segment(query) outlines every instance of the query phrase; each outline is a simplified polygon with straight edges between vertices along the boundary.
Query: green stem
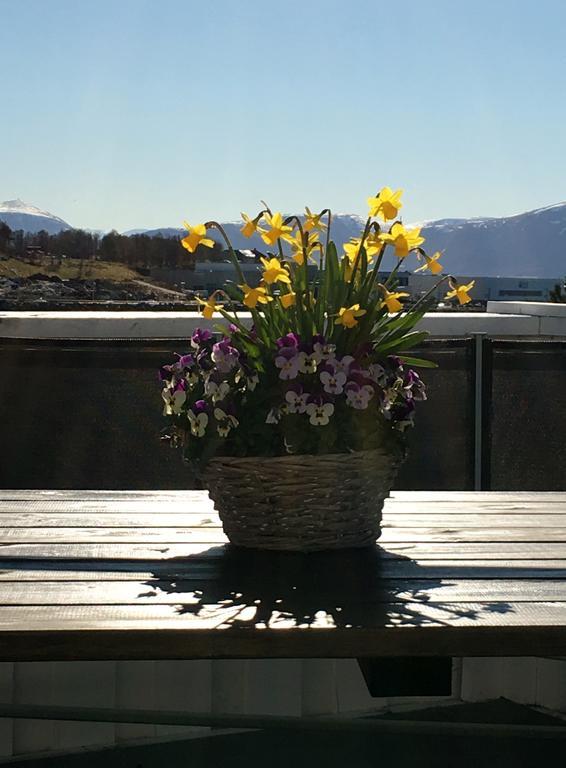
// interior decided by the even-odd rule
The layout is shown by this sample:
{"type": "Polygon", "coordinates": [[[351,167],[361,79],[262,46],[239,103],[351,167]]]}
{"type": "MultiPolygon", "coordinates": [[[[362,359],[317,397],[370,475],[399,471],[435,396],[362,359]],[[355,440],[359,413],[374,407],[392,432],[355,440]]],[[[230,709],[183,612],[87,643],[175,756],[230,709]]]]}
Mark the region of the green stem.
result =
{"type": "Polygon", "coordinates": [[[453,276],[447,275],[442,278],[422,297],[417,302],[411,309],[411,312],[415,312],[421,305],[427,301],[427,300],[442,283],[448,280],[454,280],[453,276]]]}
{"type": "Polygon", "coordinates": [[[372,218],[368,217],[359,245],[351,275],[347,297],[347,301],[351,300],[350,299],[354,289],[354,285],[355,277],[357,270],[361,257],[361,251],[364,245],[364,242],[368,234],[371,227],[371,219],[372,218]]]}
{"type": "Polygon", "coordinates": [[[218,229],[225,241],[228,247],[231,259],[233,263],[241,283],[245,284],[246,281],[232,245],[222,225],[215,221],[210,221],[205,224],[206,229],[213,228],[218,229]]]}

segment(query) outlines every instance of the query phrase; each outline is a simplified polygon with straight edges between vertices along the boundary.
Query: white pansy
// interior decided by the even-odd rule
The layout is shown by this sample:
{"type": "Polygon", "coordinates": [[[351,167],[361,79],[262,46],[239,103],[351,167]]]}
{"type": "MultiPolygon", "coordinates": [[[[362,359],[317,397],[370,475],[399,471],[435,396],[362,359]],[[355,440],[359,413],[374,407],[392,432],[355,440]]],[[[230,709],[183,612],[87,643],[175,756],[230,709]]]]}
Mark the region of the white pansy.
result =
{"type": "Polygon", "coordinates": [[[309,422],[313,425],[319,426],[320,425],[328,425],[330,418],[334,412],[334,405],[331,403],[325,403],[321,404],[309,403],[306,408],[306,412],[309,417],[309,422]]]}

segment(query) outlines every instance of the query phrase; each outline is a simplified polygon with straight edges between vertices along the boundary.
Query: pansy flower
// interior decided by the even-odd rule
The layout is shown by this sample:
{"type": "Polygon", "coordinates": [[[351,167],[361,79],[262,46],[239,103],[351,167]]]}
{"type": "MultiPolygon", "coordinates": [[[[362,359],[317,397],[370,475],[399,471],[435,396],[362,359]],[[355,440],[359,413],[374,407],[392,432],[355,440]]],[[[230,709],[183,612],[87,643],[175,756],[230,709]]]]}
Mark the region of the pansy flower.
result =
{"type": "Polygon", "coordinates": [[[321,335],[313,336],[313,351],[318,354],[319,358],[322,360],[326,359],[332,361],[335,357],[336,346],[333,344],[327,343],[326,339],[321,335]]]}
{"type": "Polygon", "coordinates": [[[306,413],[309,417],[309,424],[316,426],[324,426],[328,424],[330,419],[334,412],[334,404],[318,399],[310,398],[314,401],[308,403],[306,407],[306,413]]]}
{"type": "Polygon", "coordinates": [[[346,374],[342,371],[333,370],[329,367],[330,369],[323,370],[320,374],[320,379],[326,393],[337,395],[342,393],[347,380],[346,374]]]}
{"type": "Polygon", "coordinates": [[[188,410],[187,414],[190,424],[191,432],[194,436],[203,437],[206,431],[206,428],[208,424],[209,418],[207,411],[208,406],[204,400],[198,400],[191,409],[188,410]]]}
{"type": "Polygon", "coordinates": [[[300,351],[297,357],[298,361],[298,368],[301,373],[306,374],[311,374],[316,372],[319,361],[320,363],[320,358],[316,352],[308,353],[304,351],[300,351]]]}
{"type": "Polygon", "coordinates": [[[304,392],[301,386],[299,385],[288,390],[285,395],[288,413],[305,413],[309,397],[309,394],[304,392]]]}
{"type": "Polygon", "coordinates": [[[332,359],[331,363],[335,371],[341,371],[348,374],[350,367],[355,361],[354,356],[346,355],[339,359],[337,358],[332,359]]]}
{"type": "Polygon", "coordinates": [[[230,385],[224,380],[217,382],[209,378],[205,384],[205,393],[211,397],[213,404],[226,398],[230,391],[230,385]]]}
{"type": "Polygon", "coordinates": [[[406,374],[403,384],[404,396],[415,400],[426,400],[427,398],[425,386],[417,372],[412,369],[409,369],[406,374]]]}
{"type": "Polygon", "coordinates": [[[385,384],[387,376],[386,377],[386,372],[383,366],[377,363],[371,363],[368,368],[368,375],[370,379],[381,386],[385,384]]]}
{"type": "Polygon", "coordinates": [[[211,341],[213,338],[212,332],[207,329],[203,329],[197,328],[192,335],[191,340],[191,345],[197,349],[211,341]]]}
{"type": "Polygon", "coordinates": [[[349,382],[346,386],[346,398],[347,404],[357,410],[363,410],[367,409],[370,399],[373,397],[374,393],[373,387],[366,385],[361,386],[354,382],[349,382]]]}
{"type": "Polygon", "coordinates": [[[165,387],[162,392],[162,397],[165,403],[164,410],[164,415],[176,415],[180,413],[186,401],[186,393],[184,383],[182,380],[171,387],[165,387]]]}
{"type": "Polygon", "coordinates": [[[276,344],[279,349],[286,347],[291,347],[298,348],[300,343],[300,339],[298,335],[294,333],[289,333],[284,336],[277,339],[276,344]]]}
{"type": "Polygon", "coordinates": [[[225,338],[213,345],[211,356],[219,371],[226,373],[233,369],[238,362],[239,354],[238,350],[230,344],[230,341],[226,338],[225,338]]]}
{"type": "Polygon", "coordinates": [[[284,347],[279,350],[279,354],[274,360],[276,367],[280,369],[279,378],[285,380],[293,379],[297,377],[299,370],[299,356],[295,347],[284,347]]]}

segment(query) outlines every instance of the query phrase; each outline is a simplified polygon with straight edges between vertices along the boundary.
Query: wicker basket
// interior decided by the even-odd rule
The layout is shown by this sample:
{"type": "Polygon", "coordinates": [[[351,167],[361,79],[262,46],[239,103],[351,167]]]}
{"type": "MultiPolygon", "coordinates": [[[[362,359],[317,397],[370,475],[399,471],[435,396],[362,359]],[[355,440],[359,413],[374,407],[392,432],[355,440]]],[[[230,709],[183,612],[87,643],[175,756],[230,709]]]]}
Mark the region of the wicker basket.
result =
{"type": "Polygon", "coordinates": [[[201,477],[220,516],[226,536],[235,545],[260,549],[289,550],[305,552],[372,545],[380,535],[381,510],[404,456],[401,449],[394,452],[383,449],[340,454],[316,455],[297,455],[277,457],[217,457],[210,461],[201,477]]]}

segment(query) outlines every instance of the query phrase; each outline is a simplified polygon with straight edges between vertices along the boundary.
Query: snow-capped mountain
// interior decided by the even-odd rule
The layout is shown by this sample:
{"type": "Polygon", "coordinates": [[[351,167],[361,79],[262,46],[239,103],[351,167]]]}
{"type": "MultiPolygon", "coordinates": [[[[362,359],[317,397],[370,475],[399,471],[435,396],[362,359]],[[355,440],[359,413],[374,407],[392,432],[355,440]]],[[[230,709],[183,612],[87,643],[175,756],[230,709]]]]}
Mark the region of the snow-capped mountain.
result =
{"type": "Polygon", "coordinates": [[[55,234],[62,230],[66,230],[72,228],[69,224],[62,219],[46,211],[42,210],[19,199],[6,201],[0,204],[0,221],[4,222],[14,231],[22,229],[27,232],[35,233],[44,230],[51,234],[55,234]]]}
{"type": "Polygon", "coordinates": [[[422,234],[426,239],[425,247],[429,253],[438,250],[447,252],[442,262],[446,269],[455,274],[494,276],[562,277],[566,274],[566,201],[517,215],[499,218],[447,219],[423,222],[416,226],[422,226],[422,234]]]}
{"type": "MultiPolygon", "coordinates": [[[[331,233],[334,241],[339,248],[352,237],[359,237],[364,226],[365,222],[360,216],[348,214],[335,214],[332,219],[331,233]]],[[[242,221],[221,222],[221,223],[235,249],[251,249],[256,248],[265,252],[266,246],[260,236],[256,234],[249,238],[244,237],[241,233],[242,221]]],[[[183,228],[161,228],[149,230],[132,230],[122,233],[127,235],[144,234],[151,236],[174,237],[182,236],[187,233],[183,228]]],[[[211,230],[208,235],[219,242],[223,242],[219,231],[211,230]]]]}
{"type": "MultiPolygon", "coordinates": [[[[463,219],[451,218],[406,224],[410,227],[419,226],[426,240],[424,248],[431,254],[436,250],[447,251],[441,263],[454,275],[560,277],[566,274],[566,202],[512,216],[499,218],[492,217],[463,219]]],[[[340,250],[343,243],[360,235],[364,222],[362,218],[356,215],[336,214],[332,222],[332,237],[340,250]]],[[[236,249],[256,248],[265,251],[265,245],[258,235],[246,240],[239,232],[242,222],[227,222],[222,224],[236,249]]],[[[184,229],[164,228],[146,231],[145,234],[172,237],[182,236],[184,229]]],[[[394,264],[391,255],[383,262],[383,268],[388,269],[394,264]]],[[[407,269],[411,270],[416,266],[414,258],[408,258],[407,269]]],[[[220,241],[219,232],[211,235],[220,241]]]]}
{"type": "MultiPolygon", "coordinates": [[[[425,247],[430,254],[438,250],[446,252],[442,259],[445,269],[454,274],[485,276],[525,276],[558,278],[566,275],[566,201],[517,215],[499,218],[451,218],[413,223],[406,226],[420,226],[426,240],[425,247]]],[[[50,234],[72,227],[60,218],[20,200],[12,200],[0,204],[0,221],[4,221],[14,230],[21,229],[34,233],[45,228],[50,234]]],[[[332,236],[339,250],[350,238],[359,236],[364,224],[362,217],[349,214],[334,214],[332,222],[332,236]]],[[[222,224],[236,249],[258,249],[265,252],[266,246],[258,235],[246,240],[240,232],[242,221],[230,221],[222,224]]],[[[131,229],[126,235],[145,234],[153,236],[176,237],[182,236],[185,230],[181,228],[131,229]]],[[[393,265],[394,259],[390,256],[382,263],[385,270],[393,265]]],[[[411,271],[416,265],[412,256],[407,260],[406,267],[411,271]]],[[[220,234],[214,231],[210,236],[221,242],[220,234]]]]}

